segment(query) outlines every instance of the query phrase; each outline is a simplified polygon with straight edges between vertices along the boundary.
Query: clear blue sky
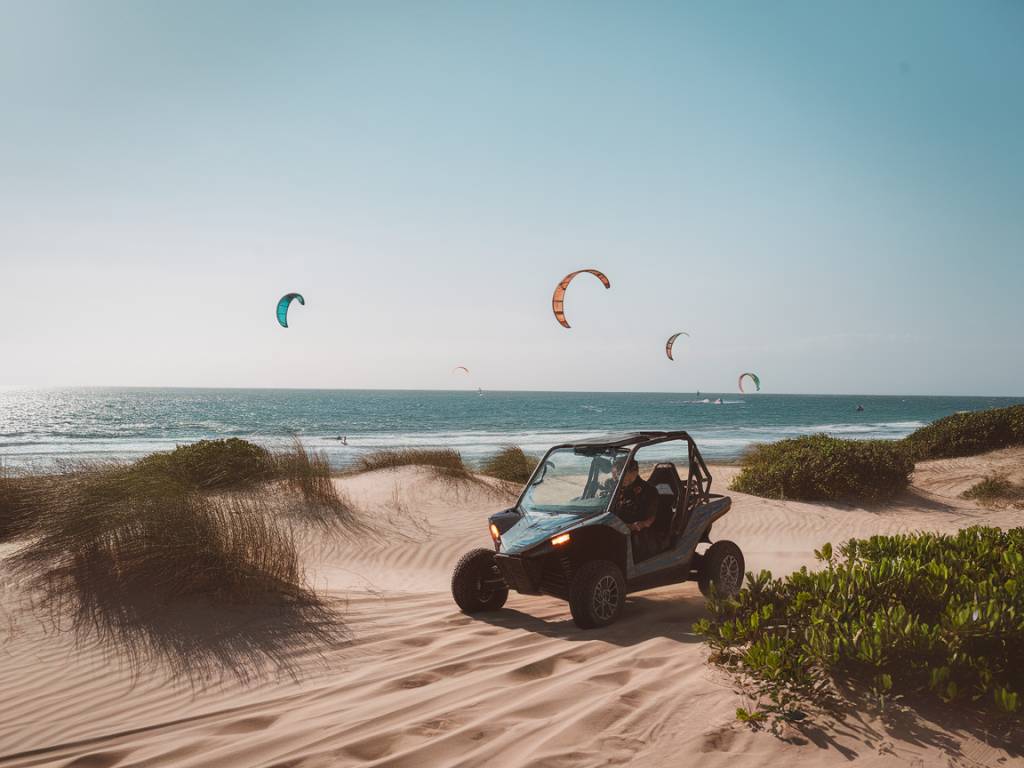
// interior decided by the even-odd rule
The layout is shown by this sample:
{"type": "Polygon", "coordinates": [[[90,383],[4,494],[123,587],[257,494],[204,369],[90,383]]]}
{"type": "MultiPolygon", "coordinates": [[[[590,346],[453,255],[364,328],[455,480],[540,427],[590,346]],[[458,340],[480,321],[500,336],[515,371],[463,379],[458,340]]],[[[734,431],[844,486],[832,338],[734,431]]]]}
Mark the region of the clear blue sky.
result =
{"type": "Polygon", "coordinates": [[[1024,394],[1024,2],[1005,2],[405,3],[44,2],[4,2],[0,33],[0,282],[7,319],[0,329],[0,384],[448,388],[462,385],[449,371],[465,363],[485,389],[732,390],[739,371],[759,371],[767,392],[1024,394]],[[554,285],[566,271],[599,266],[612,279],[612,291],[582,279],[568,291],[569,331],[557,326],[548,308],[554,285]],[[274,323],[275,300],[293,289],[307,296],[286,332],[274,323]],[[685,328],[674,365],[662,354],[665,337],[685,328]]]}

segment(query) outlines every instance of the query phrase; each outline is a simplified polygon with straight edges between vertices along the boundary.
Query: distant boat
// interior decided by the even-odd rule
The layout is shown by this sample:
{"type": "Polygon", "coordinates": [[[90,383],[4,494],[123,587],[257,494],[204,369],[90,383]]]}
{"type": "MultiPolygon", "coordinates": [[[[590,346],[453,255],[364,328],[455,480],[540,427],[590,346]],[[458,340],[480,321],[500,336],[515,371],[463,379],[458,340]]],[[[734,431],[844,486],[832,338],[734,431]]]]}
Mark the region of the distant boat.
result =
{"type": "Polygon", "coordinates": [[[723,404],[723,400],[720,398],[718,398],[712,402],[719,405],[723,404]]]}
{"type": "Polygon", "coordinates": [[[857,413],[858,412],[862,412],[865,410],[863,406],[864,405],[858,404],[856,408],[857,413]]]}

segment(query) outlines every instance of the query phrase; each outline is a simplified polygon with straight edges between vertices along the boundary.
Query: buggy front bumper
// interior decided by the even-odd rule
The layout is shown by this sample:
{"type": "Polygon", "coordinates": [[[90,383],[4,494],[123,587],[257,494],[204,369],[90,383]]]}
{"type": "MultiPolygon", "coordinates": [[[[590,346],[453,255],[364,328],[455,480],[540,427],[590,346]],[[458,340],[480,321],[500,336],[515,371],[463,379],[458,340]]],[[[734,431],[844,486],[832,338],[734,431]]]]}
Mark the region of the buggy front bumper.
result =
{"type": "Polygon", "coordinates": [[[542,564],[537,559],[525,559],[521,557],[508,555],[499,553],[495,555],[495,562],[502,577],[509,588],[524,594],[540,594],[540,581],[542,564]]]}

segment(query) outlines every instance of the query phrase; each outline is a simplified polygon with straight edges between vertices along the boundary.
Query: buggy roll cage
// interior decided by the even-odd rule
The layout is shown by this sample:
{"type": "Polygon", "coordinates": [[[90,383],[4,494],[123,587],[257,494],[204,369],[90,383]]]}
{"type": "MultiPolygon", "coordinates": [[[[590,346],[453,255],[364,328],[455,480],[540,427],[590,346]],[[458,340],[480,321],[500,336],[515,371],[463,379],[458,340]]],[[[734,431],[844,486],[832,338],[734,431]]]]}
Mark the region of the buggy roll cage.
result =
{"type": "MultiPolygon", "coordinates": [[[[712,477],[692,437],[685,431],[641,431],[561,443],[549,448],[535,468],[515,503],[518,509],[524,495],[542,472],[546,472],[545,464],[552,453],[559,450],[572,449],[584,454],[593,450],[595,454],[602,449],[613,448],[628,448],[627,462],[633,459],[640,449],[668,442],[679,441],[687,443],[689,471],[686,480],[679,478],[680,483],[686,483],[682,489],[682,504],[677,507],[670,526],[670,532],[674,535],[682,531],[693,508],[710,500],[712,477]]],[[[617,497],[624,473],[619,477],[611,494],[612,501],[617,497]]],[[[654,468],[664,463],[660,461],[654,468]]],[[[591,476],[595,470],[591,467],[591,476]]]]}

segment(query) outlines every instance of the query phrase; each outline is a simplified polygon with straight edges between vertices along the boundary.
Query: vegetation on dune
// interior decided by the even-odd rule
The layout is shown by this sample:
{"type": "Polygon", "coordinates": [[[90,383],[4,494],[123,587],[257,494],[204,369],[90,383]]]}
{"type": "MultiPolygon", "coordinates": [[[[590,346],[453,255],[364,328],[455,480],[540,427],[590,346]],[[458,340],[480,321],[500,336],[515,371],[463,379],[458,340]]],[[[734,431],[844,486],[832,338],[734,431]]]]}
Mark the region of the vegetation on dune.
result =
{"type": "Polygon", "coordinates": [[[828,544],[815,554],[827,567],[814,573],[804,569],[778,580],[766,571],[748,575],[746,585],[735,599],[710,599],[711,617],[694,626],[713,649],[712,660],[749,677],[759,702],[754,711],[738,710],[738,717],[757,724],[771,718],[774,726],[803,716],[799,707],[808,703],[829,705],[843,684],[872,691],[882,704],[896,695],[921,694],[948,703],[963,703],[1019,718],[1024,710],[1024,667],[1021,663],[1024,628],[1024,527],[1005,532],[995,528],[973,527],[951,535],[925,534],[878,536],[844,543],[837,558],[828,544]]]}
{"type": "Polygon", "coordinates": [[[308,452],[297,438],[289,451],[273,454],[273,476],[283,482],[287,490],[299,496],[305,504],[292,507],[304,521],[324,526],[340,524],[352,530],[365,528],[356,511],[346,496],[339,492],[333,481],[329,462],[324,454],[308,452]]]}
{"type": "Polygon", "coordinates": [[[241,440],[206,441],[148,457],[132,464],[94,462],[65,465],[61,472],[41,477],[0,478],[0,510],[31,508],[31,526],[23,545],[8,561],[33,592],[39,605],[58,621],[69,617],[75,630],[99,636],[132,660],[156,654],[171,661],[175,670],[191,678],[226,668],[243,677],[264,664],[288,668],[291,646],[324,647],[344,637],[344,624],[306,582],[291,521],[365,531],[356,513],[335,488],[325,456],[307,452],[298,440],[288,452],[272,453],[241,440]],[[196,611],[204,607],[211,612],[196,620],[196,611]],[[267,608],[273,608],[274,620],[267,624],[267,608]]]}
{"type": "Polygon", "coordinates": [[[961,494],[961,498],[976,500],[985,503],[994,503],[1002,501],[1010,502],[1024,500],[1024,485],[1015,484],[1004,475],[994,474],[983,479],[961,494]]]}
{"type": "Polygon", "coordinates": [[[482,468],[482,474],[510,483],[522,484],[527,482],[538,462],[536,458],[528,455],[517,446],[507,446],[486,461],[482,468]]]}
{"type": "Polygon", "coordinates": [[[743,458],[741,470],[731,484],[732,490],[770,498],[814,501],[859,500],[875,501],[889,499],[904,489],[913,470],[913,462],[910,452],[902,442],[877,440],[865,441],[843,440],[820,434],[754,446],[743,458]]]}
{"type": "MultiPolygon", "coordinates": [[[[496,476],[502,482],[494,483],[484,479],[466,466],[459,452],[452,449],[395,449],[373,452],[360,457],[355,467],[355,472],[365,472],[409,466],[427,468],[438,479],[445,483],[453,493],[468,487],[499,498],[504,498],[516,492],[512,482],[496,476]]],[[[481,474],[490,474],[486,470],[481,474]]]]}
{"type": "Polygon", "coordinates": [[[972,455],[1016,445],[1024,445],[1024,405],[1015,405],[1003,408],[955,414],[945,417],[917,430],[905,439],[915,460],[948,458],[972,455]]]}
{"type": "Polygon", "coordinates": [[[171,452],[151,454],[135,463],[135,472],[157,475],[178,481],[184,485],[206,490],[214,490],[240,488],[270,479],[275,475],[275,459],[266,449],[239,438],[231,438],[219,440],[203,440],[192,444],[178,446],[171,452]]]}
{"type": "Polygon", "coordinates": [[[91,464],[54,479],[39,504],[45,510],[34,523],[34,538],[13,557],[15,566],[31,576],[55,604],[73,597],[81,602],[76,611],[86,615],[101,591],[145,594],[163,605],[185,595],[201,595],[222,603],[246,603],[263,596],[292,597],[302,593],[298,556],[289,532],[273,525],[260,495],[211,496],[186,490],[178,483],[119,465],[91,464]]]}
{"type": "Polygon", "coordinates": [[[0,543],[24,536],[30,531],[33,517],[32,490],[34,482],[31,478],[13,475],[4,467],[0,465],[0,543]]]}
{"type": "Polygon", "coordinates": [[[365,472],[408,466],[426,466],[450,472],[465,472],[466,468],[460,453],[451,449],[392,449],[372,452],[360,457],[356,465],[356,471],[365,472]]]}

